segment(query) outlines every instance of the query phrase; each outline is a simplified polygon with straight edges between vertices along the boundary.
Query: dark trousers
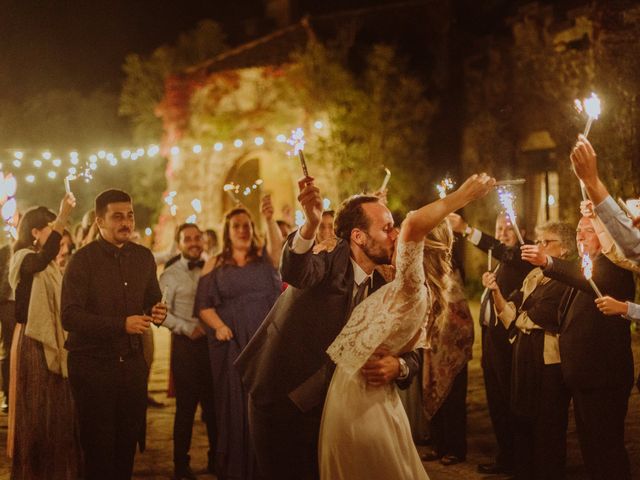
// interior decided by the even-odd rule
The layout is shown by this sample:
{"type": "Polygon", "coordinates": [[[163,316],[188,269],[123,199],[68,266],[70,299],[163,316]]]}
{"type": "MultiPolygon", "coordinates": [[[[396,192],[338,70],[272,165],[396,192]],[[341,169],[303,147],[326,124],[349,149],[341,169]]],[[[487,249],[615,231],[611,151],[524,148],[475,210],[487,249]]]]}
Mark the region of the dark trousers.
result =
{"type": "Polygon", "coordinates": [[[570,396],[563,380],[560,364],[543,366],[541,370],[539,395],[537,399],[537,411],[526,417],[519,415],[515,417],[514,427],[515,433],[515,469],[516,477],[520,480],[561,480],[565,478],[566,447],[566,436],[570,396]]]}
{"type": "Polygon", "coordinates": [[[136,445],[144,436],[148,370],[141,351],[121,359],[117,358],[109,359],[91,357],[73,352],[69,353],[69,377],[79,420],[81,444],[83,449],[86,480],[126,480],[131,478],[136,445]]]}
{"type": "Polygon", "coordinates": [[[318,407],[306,413],[301,412],[288,398],[266,405],[257,405],[249,396],[249,424],[250,432],[261,478],[268,480],[319,480],[318,453],[318,440],[322,407],[318,407]]]}
{"type": "Polygon", "coordinates": [[[466,364],[455,378],[451,389],[447,397],[430,422],[430,426],[431,438],[435,452],[441,457],[445,455],[454,455],[461,459],[465,459],[467,451],[466,432],[466,401],[468,378],[468,370],[466,364]]]}
{"type": "Polygon", "coordinates": [[[628,406],[629,388],[598,389],[588,390],[571,390],[573,400],[576,423],[583,460],[591,478],[595,480],[615,479],[626,480],[631,478],[629,461],[624,442],[624,423],[628,406]]]}
{"type": "Polygon", "coordinates": [[[482,326],[482,360],[483,374],[490,417],[499,450],[495,462],[507,468],[513,467],[514,447],[513,421],[510,406],[511,376],[511,349],[505,330],[504,341],[493,333],[488,331],[487,327],[482,326]]]}
{"type": "Polygon", "coordinates": [[[6,301],[0,303],[0,374],[2,378],[1,390],[8,396],[9,388],[10,362],[10,350],[14,331],[16,323],[15,312],[15,301],[6,301]]]}
{"type": "Polygon", "coordinates": [[[188,453],[191,445],[192,429],[197,407],[200,402],[206,426],[209,442],[209,464],[213,466],[214,447],[216,440],[216,426],[213,393],[213,384],[209,358],[208,345],[206,336],[194,341],[183,335],[172,335],[172,345],[171,366],[174,382],[176,401],[176,410],[173,429],[174,451],[174,464],[177,469],[186,467],[189,463],[188,453]]]}

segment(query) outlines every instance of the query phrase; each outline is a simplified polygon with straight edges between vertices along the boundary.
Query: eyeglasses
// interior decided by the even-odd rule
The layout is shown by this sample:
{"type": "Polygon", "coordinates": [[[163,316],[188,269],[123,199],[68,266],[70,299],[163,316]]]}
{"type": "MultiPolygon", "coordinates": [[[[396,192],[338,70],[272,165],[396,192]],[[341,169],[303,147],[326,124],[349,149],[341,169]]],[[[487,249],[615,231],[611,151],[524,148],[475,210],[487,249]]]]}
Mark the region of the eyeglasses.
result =
{"type": "Polygon", "coordinates": [[[550,243],[555,242],[560,242],[560,240],[554,239],[544,239],[542,240],[536,240],[535,244],[537,245],[541,245],[546,248],[550,243]]]}

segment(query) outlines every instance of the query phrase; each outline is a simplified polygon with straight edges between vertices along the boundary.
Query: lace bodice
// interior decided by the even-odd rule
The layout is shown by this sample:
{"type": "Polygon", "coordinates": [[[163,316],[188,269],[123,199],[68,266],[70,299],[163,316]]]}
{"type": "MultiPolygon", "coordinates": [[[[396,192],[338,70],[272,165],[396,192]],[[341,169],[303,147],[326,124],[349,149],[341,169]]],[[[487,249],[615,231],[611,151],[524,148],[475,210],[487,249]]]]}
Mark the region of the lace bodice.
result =
{"type": "Polygon", "coordinates": [[[347,323],[327,351],[332,360],[338,365],[351,372],[359,370],[378,347],[383,344],[394,354],[398,352],[414,338],[419,330],[426,326],[429,298],[423,266],[423,241],[415,242],[405,242],[399,241],[397,255],[397,273],[395,279],[372,294],[354,309],[347,323]]]}

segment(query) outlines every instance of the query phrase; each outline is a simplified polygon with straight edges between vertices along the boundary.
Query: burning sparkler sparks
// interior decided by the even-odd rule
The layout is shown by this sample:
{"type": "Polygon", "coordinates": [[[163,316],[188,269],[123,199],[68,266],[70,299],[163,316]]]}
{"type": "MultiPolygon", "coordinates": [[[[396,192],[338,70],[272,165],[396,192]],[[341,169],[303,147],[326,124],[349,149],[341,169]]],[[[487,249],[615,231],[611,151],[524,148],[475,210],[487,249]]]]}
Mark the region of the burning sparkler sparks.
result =
{"type": "Polygon", "coordinates": [[[601,292],[595,283],[592,278],[593,270],[593,263],[588,253],[584,251],[584,247],[583,244],[580,244],[580,249],[582,253],[582,266],[583,274],[585,278],[589,283],[592,288],[598,297],[598,298],[602,298],[603,296],[601,292]]]}
{"type": "Polygon", "coordinates": [[[454,185],[454,183],[452,179],[448,177],[446,177],[437,185],[436,186],[439,196],[441,199],[446,197],[448,191],[453,189],[454,185]]]}
{"type": "Polygon", "coordinates": [[[294,130],[293,129],[291,137],[286,142],[294,148],[286,153],[290,156],[294,155],[298,155],[300,161],[304,176],[307,177],[309,176],[307,167],[303,151],[305,144],[304,135],[304,131],[302,128],[298,128],[294,130]]]}
{"type": "Polygon", "coordinates": [[[505,188],[498,188],[498,194],[499,200],[505,211],[512,225],[517,237],[520,244],[523,245],[524,241],[520,232],[519,228],[517,224],[517,218],[514,207],[515,196],[514,196],[513,192],[505,188]]]}

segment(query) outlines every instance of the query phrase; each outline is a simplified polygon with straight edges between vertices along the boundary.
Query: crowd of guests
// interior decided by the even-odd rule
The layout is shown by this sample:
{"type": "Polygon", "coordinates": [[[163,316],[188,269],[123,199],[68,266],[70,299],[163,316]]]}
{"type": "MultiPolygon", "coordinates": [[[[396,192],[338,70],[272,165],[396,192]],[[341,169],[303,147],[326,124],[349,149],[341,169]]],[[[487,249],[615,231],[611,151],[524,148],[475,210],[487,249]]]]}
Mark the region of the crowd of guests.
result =
{"type": "MultiPolygon", "coordinates": [[[[335,367],[326,352],[359,303],[394,277],[391,258],[398,234],[383,196],[352,196],[336,211],[323,211],[318,188],[310,177],[301,182],[299,200],[308,222],[295,232],[287,222],[276,219],[269,195],[261,199],[262,239],[250,212],[239,204],[224,216],[220,245],[215,231],[188,222],[177,227],[171,252],[156,254],[136,243],[133,200],[121,190],[103,191],[72,234],[65,230],[76,203],[72,193],[64,196],[57,214],[39,206],[22,214],[15,243],[0,246],[0,317],[3,411],[9,413],[8,454],[12,461],[11,479],[130,479],[136,448],[144,452],[147,387],[151,358],[148,353],[153,326],[171,329],[171,382],[176,401],[173,435],[174,479],[196,479],[190,460],[192,428],[200,404],[209,442],[207,471],[227,480],[343,478],[346,449],[331,451],[317,439],[329,435],[322,409],[335,367]]],[[[487,405],[497,445],[496,458],[477,467],[480,474],[507,474],[519,479],[564,479],[569,403],[573,405],[584,464],[592,479],[631,479],[623,429],[633,378],[630,321],[640,320],[640,306],[635,303],[634,273],[640,272],[640,218],[630,219],[612,199],[598,175],[594,147],[581,136],[570,159],[590,198],[580,205],[582,216],[576,228],[564,222],[545,222],[521,245],[508,215],[498,214],[494,236],[469,225],[460,214],[446,212],[486,193],[487,179],[461,203],[432,204],[446,221],[424,220],[424,281],[429,300],[421,339],[411,342],[412,348],[395,352],[378,343],[359,371],[367,388],[400,387],[416,444],[429,437],[431,446],[421,460],[451,465],[466,461],[466,393],[475,327],[464,292],[463,245],[467,242],[492,256],[496,264],[483,274],[479,321],[487,405]],[[584,253],[594,261],[593,280],[605,296],[598,298],[580,268],[584,253]]]]}

